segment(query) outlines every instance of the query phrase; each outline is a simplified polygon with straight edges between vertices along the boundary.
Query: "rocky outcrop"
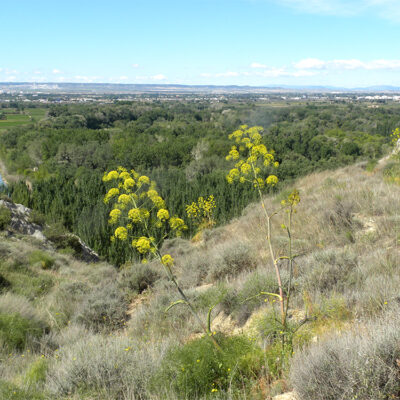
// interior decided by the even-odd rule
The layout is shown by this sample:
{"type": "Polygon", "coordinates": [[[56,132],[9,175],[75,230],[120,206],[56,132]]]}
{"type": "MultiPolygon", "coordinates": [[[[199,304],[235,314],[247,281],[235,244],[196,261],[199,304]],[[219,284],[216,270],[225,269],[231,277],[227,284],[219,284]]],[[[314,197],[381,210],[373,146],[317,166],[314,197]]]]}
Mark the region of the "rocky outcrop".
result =
{"type": "Polygon", "coordinates": [[[3,200],[0,200],[0,205],[8,208],[11,212],[11,221],[8,227],[8,231],[13,234],[13,232],[31,236],[50,245],[55,245],[56,248],[64,248],[60,245],[60,241],[68,246],[73,248],[77,257],[86,262],[99,262],[99,255],[90,248],[76,235],[68,233],[58,237],[58,242],[53,240],[48,240],[43,233],[43,227],[32,222],[30,218],[32,210],[20,204],[15,204],[11,202],[3,200]]]}
{"type": "Polygon", "coordinates": [[[4,200],[0,200],[0,206],[7,207],[11,212],[11,221],[9,225],[9,230],[23,234],[32,236],[42,241],[47,241],[42,231],[42,227],[30,221],[30,217],[31,211],[30,209],[20,204],[16,204],[4,200]]]}

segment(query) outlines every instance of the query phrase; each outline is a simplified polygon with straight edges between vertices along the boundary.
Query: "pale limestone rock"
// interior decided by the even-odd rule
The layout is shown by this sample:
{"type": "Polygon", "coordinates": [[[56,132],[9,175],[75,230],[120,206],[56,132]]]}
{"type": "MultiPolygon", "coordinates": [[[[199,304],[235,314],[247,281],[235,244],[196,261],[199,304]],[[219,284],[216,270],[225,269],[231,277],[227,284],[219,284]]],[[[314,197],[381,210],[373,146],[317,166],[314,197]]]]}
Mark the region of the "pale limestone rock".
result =
{"type": "Polygon", "coordinates": [[[298,398],[295,393],[296,392],[289,392],[273,397],[273,400],[298,400],[298,398]]]}

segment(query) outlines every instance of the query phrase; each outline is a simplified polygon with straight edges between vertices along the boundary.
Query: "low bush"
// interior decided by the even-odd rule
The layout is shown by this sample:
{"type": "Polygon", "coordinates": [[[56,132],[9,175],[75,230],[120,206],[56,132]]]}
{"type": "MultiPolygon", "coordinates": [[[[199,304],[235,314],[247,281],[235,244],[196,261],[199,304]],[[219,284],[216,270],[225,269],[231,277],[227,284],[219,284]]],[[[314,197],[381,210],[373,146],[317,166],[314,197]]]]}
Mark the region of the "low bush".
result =
{"type": "Polygon", "coordinates": [[[247,338],[243,336],[225,336],[221,334],[214,335],[221,349],[217,349],[210,337],[203,337],[189,342],[183,346],[172,348],[166,355],[158,372],[153,379],[153,390],[158,393],[162,387],[166,392],[172,391],[181,399],[194,399],[221,391],[241,388],[252,380],[257,378],[260,374],[263,361],[263,353],[261,349],[247,338]]]}
{"type": "Polygon", "coordinates": [[[25,297],[8,292],[0,296],[0,313],[6,314],[9,313],[16,313],[20,314],[24,318],[30,320],[34,320],[38,322],[43,321],[43,317],[32,305],[25,297]]]}
{"type": "Polygon", "coordinates": [[[297,354],[292,363],[290,378],[293,385],[301,400],[326,400],[349,399],[368,400],[399,399],[400,387],[400,324],[399,311],[397,307],[384,318],[378,321],[372,321],[368,326],[357,329],[357,332],[351,332],[311,346],[310,348],[297,354]]]}
{"type": "Polygon", "coordinates": [[[0,398],[6,400],[10,399],[15,400],[44,400],[45,396],[40,393],[37,393],[31,390],[27,390],[21,389],[13,384],[0,380],[0,398]]]}
{"type": "Polygon", "coordinates": [[[11,284],[1,273],[0,276],[0,293],[5,290],[9,288],[11,285],[11,284]]]}
{"type": "Polygon", "coordinates": [[[7,228],[11,221],[11,212],[8,208],[4,206],[0,206],[0,230],[3,230],[7,228]]]}
{"type": "Polygon", "coordinates": [[[40,265],[42,269],[50,269],[54,266],[55,260],[55,259],[48,254],[40,250],[34,250],[29,256],[29,261],[33,264],[38,264],[40,265]]]}
{"type": "Polygon", "coordinates": [[[138,263],[130,266],[123,269],[121,273],[121,280],[122,286],[126,287],[130,294],[139,294],[153,285],[162,276],[160,272],[161,265],[155,265],[152,263],[146,264],[142,264],[138,263]]]}
{"type": "Polygon", "coordinates": [[[27,346],[36,346],[39,338],[50,329],[42,317],[26,298],[9,292],[0,296],[0,341],[8,348],[22,350],[27,346]]]}
{"type": "Polygon", "coordinates": [[[0,344],[10,350],[23,350],[30,339],[31,340],[40,337],[44,332],[42,324],[34,320],[27,319],[16,313],[7,314],[5,313],[0,313],[0,344]]]}
{"type": "Polygon", "coordinates": [[[63,346],[57,353],[57,358],[53,359],[47,374],[46,387],[53,397],[58,396],[76,394],[92,391],[103,394],[97,398],[114,400],[125,399],[143,399],[148,398],[146,388],[152,374],[158,369],[161,357],[168,343],[164,342],[150,345],[140,345],[125,337],[106,337],[89,333],[84,336],[63,346]]]}
{"type": "Polygon", "coordinates": [[[46,375],[48,368],[48,360],[44,358],[39,358],[31,364],[28,370],[25,375],[25,380],[26,384],[30,387],[37,385],[39,385],[44,383],[46,379],[46,375]]]}
{"type": "Polygon", "coordinates": [[[45,272],[29,266],[29,261],[24,259],[19,260],[15,260],[11,262],[0,263],[0,273],[9,283],[9,289],[16,294],[24,296],[32,300],[47,294],[54,285],[54,281],[51,275],[50,275],[45,272]]]}
{"type": "Polygon", "coordinates": [[[62,225],[57,223],[47,227],[43,232],[47,239],[51,241],[55,246],[57,250],[63,250],[67,249],[68,252],[71,252],[71,254],[79,257],[82,252],[82,247],[79,241],[78,237],[68,233],[62,225]]]}
{"type": "Polygon", "coordinates": [[[278,293],[278,285],[276,282],[276,278],[272,275],[256,271],[246,276],[244,281],[236,292],[229,295],[222,301],[222,305],[226,313],[232,313],[238,321],[240,325],[243,325],[255,310],[265,304],[265,301],[270,298],[267,296],[259,296],[260,292],[278,293]]]}
{"type": "Polygon", "coordinates": [[[46,219],[45,215],[40,212],[36,210],[31,210],[30,214],[29,215],[29,221],[34,224],[41,226],[45,226],[46,219]]]}
{"type": "Polygon", "coordinates": [[[77,322],[81,323],[88,328],[97,331],[115,329],[123,326],[126,319],[127,306],[127,302],[123,294],[116,283],[105,283],[97,286],[90,292],[80,305],[77,313],[74,318],[77,322]]]}
{"type": "Polygon", "coordinates": [[[256,268],[257,263],[257,259],[252,248],[247,243],[241,242],[231,242],[226,245],[221,245],[215,248],[216,253],[208,273],[208,280],[212,281],[219,280],[226,277],[233,277],[244,271],[250,271],[256,268]]]}
{"type": "Polygon", "coordinates": [[[317,290],[322,293],[326,294],[333,291],[342,293],[352,288],[357,282],[359,278],[358,259],[358,254],[354,251],[348,249],[344,250],[330,249],[315,252],[307,259],[304,260],[300,268],[301,271],[299,281],[302,288],[311,292],[317,290]]]}
{"type": "Polygon", "coordinates": [[[384,178],[389,182],[400,184],[400,156],[395,156],[397,157],[393,157],[391,161],[386,165],[384,170],[383,173],[384,178]]]}

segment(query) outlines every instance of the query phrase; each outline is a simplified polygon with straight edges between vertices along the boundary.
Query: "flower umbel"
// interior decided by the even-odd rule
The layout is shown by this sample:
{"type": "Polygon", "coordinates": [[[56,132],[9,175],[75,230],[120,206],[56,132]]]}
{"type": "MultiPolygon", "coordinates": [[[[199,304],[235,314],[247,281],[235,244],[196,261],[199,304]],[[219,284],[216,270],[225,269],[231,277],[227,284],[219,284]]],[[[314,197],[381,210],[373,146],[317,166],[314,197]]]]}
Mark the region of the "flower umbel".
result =
{"type": "Polygon", "coordinates": [[[263,189],[267,186],[275,186],[278,182],[278,178],[274,175],[268,175],[270,168],[276,168],[280,165],[274,158],[274,150],[268,150],[266,146],[261,143],[262,139],[261,133],[263,128],[258,126],[249,128],[248,126],[244,125],[230,135],[229,136],[230,139],[235,141],[235,145],[233,145],[226,159],[237,161],[233,169],[231,169],[226,177],[227,181],[231,184],[237,181],[241,183],[251,182],[258,189],[263,189]]]}

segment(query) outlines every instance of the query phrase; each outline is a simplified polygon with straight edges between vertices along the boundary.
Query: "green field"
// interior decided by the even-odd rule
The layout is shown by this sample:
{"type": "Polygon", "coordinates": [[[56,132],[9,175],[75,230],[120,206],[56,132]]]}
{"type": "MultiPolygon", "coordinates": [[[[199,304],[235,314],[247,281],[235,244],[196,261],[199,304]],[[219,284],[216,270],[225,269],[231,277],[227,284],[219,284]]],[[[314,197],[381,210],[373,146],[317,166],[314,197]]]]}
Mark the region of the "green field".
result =
{"type": "Polygon", "coordinates": [[[33,122],[38,121],[43,118],[46,114],[47,109],[43,108],[28,108],[21,112],[22,113],[16,111],[15,109],[6,109],[3,111],[6,115],[6,119],[0,121],[0,131],[12,127],[27,124],[33,122]]]}

